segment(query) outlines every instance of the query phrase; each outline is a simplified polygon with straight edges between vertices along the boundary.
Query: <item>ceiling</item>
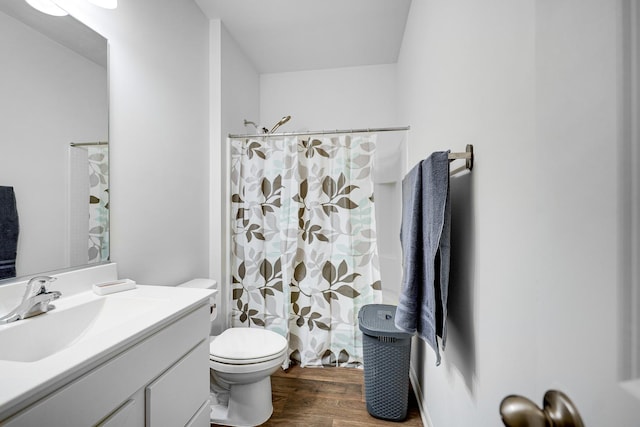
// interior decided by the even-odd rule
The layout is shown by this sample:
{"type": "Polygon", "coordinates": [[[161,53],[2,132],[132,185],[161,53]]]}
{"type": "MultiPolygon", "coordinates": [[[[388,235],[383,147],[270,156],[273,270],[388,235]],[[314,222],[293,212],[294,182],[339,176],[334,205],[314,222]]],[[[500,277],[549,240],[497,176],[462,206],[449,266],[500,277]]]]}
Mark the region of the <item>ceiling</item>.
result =
{"type": "Polygon", "coordinates": [[[272,73],[395,63],[399,53],[411,0],[195,0],[209,19],[220,19],[227,31],[254,64],[259,73],[272,73]]]}

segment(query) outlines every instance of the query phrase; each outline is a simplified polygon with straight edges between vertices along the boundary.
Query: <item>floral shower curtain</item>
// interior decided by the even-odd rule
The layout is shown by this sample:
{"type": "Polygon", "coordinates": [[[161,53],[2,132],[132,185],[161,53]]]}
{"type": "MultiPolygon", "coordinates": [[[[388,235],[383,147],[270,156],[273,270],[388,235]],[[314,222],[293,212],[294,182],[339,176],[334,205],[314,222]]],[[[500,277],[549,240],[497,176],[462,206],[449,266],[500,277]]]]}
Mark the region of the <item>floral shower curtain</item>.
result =
{"type": "Polygon", "coordinates": [[[290,358],[305,366],[310,365],[357,366],[362,363],[362,340],[357,324],[358,311],[362,305],[381,302],[381,286],[377,254],[373,194],[372,167],[376,135],[354,135],[346,134],[329,137],[308,137],[294,136],[231,140],[232,234],[232,326],[263,327],[275,331],[288,338],[290,358]]]}
{"type": "Polygon", "coordinates": [[[88,152],[89,182],[89,224],[88,263],[105,261],[109,259],[109,203],[108,146],[90,146],[86,148],[88,152]]]}

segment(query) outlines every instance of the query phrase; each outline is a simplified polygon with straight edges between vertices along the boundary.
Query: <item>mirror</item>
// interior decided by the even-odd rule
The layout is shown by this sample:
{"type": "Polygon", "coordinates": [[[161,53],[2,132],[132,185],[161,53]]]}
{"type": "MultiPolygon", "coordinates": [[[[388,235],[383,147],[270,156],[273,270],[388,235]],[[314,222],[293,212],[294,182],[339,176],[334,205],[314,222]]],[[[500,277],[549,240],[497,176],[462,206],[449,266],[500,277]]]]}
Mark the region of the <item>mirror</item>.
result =
{"type": "Polygon", "coordinates": [[[11,282],[11,277],[31,276],[37,273],[64,269],[109,260],[108,151],[108,101],[107,40],[70,16],[55,17],[44,14],[32,8],[23,0],[1,0],[0,5],[0,56],[4,59],[0,71],[0,238],[0,284],[11,282]]]}

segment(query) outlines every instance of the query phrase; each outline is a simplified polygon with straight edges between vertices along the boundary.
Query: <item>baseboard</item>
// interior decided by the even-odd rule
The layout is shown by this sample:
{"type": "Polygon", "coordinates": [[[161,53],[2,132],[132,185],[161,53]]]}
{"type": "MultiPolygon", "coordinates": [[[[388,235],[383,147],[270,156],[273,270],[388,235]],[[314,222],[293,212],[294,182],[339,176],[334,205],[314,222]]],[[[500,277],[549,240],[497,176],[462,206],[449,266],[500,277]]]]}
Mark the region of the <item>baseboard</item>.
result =
{"type": "Polygon", "coordinates": [[[424,405],[424,397],[418,380],[414,370],[410,368],[409,376],[412,387],[417,401],[422,423],[424,427],[433,427],[430,416],[427,409],[424,405]]]}

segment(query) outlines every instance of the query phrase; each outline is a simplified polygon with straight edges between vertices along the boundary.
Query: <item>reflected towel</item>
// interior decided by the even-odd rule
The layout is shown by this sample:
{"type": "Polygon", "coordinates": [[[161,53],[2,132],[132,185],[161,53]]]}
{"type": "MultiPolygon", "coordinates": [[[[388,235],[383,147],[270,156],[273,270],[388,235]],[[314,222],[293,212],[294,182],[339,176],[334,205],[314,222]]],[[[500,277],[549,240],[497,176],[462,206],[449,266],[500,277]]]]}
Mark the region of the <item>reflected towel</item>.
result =
{"type": "Polygon", "coordinates": [[[436,365],[440,364],[441,358],[437,340],[437,336],[441,337],[443,349],[446,342],[446,305],[448,294],[450,247],[449,161],[447,152],[436,152],[415,166],[403,180],[402,187],[402,213],[401,240],[403,255],[403,277],[399,302],[396,313],[395,324],[398,329],[410,333],[415,333],[432,347],[436,355],[436,365]]]}
{"type": "Polygon", "coordinates": [[[13,187],[0,186],[0,279],[10,278],[16,276],[16,271],[15,267],[19,229],[18,215],[15,196],[13,187]]]}

